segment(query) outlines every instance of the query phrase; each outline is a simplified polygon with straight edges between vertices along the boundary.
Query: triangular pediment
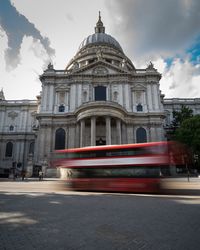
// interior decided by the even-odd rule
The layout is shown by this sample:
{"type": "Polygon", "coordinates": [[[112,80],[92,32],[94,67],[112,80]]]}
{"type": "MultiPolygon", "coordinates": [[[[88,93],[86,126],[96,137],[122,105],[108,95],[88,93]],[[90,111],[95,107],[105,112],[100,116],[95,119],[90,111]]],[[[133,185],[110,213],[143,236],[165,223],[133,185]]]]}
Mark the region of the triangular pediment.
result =
{"type": "Polygon", "coordinates": [[[111,64],[104,61],[98,61],[96,62],[95,62],[80,68],[73,71],[72,74],[76,74],[95,75],[101,75],[118,74],[125,74],[130,73],[124,69],[111,64]]]}
{"type": "Polygon", "coordinates": [[[145,91],[146,90],[146,86],[143,84],[137,83],[132,85],[132,89],[134,89],[136,91],[145,91]]]}
{"type": "Polygon", "coordinates": [[[55,88],[56,91],[65,91],[69,90],[69,86],[65,84],[57,84],[55,88]]]}

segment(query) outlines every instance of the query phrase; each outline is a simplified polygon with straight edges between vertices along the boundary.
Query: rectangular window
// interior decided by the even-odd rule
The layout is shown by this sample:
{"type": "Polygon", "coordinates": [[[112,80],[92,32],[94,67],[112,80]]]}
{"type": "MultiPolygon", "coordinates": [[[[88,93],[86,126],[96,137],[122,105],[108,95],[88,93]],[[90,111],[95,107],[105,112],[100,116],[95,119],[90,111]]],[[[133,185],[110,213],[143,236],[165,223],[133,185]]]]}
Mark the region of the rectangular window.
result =
{"type": "Polygon", "coordinates": [[[95,87],[95,101],[106,101],[106,87],[104,86],[99,86],[95,87]]]}

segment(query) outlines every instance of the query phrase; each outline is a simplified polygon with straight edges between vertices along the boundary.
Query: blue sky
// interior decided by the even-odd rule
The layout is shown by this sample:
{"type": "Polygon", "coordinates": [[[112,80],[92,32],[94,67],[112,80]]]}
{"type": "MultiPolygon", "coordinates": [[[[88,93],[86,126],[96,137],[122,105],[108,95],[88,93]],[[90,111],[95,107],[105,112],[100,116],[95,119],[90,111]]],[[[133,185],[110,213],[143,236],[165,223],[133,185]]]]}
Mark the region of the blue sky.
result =
{"type": "Polygon", "coordinates": [[[187,54],[191,55],[190,56],[190,60],[192,64],[193,63],[195,65],[199,65],[200,63],[200,34],[194,41],[194,43],[186,50],[187,54]]]}
{"type": "Polygon", "coordinates": [[[166,98],[200,98],[200,0],[169,0],[165,1],[155,0],[67,0],[0,0],[0,69],[1,75],[0,84],[0,88],[3,88],[6,99],[35,99],[41,90],[41,84],[39,78],[46,66],[51,61],[56,69],[64,69],[67,64],[77,51],[79,46],[83,39],[94,32],[94,27],[98,18],[98,11],[101,10],[102,20],[106,28],[106,32],[114,37],[119,42],[125,53],[132,61],[136,68],[145,68],[151,60],[162,75],[160,86],[162,92],[166,98]]]}

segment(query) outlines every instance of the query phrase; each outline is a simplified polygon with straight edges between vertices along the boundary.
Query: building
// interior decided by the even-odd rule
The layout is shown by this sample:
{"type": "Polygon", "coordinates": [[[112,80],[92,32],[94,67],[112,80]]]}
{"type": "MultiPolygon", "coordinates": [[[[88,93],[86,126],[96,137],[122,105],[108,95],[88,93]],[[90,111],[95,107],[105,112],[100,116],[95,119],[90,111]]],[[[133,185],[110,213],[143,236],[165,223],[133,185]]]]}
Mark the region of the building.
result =
{"type": "Polygon", "coordinates": [[[3,90],[0,94],[0,167],[3,172],[11,168],[26,168],[30,174],[36,174],[41,166],[45,172],[48,168],[48,160],[52,152],[57,149],[89,146],[95,145],[116,144],[137,143],[141,142],[166,140],[165,133],[165,127],[171,123],[173,109],[180,109],[182,104],[185,104],[194,110],[194,113],[200,113],[200,99],[165,99],[160,90],[159,85],[161,74],[156,70],[151,62],[146,69],[136,69],[129,58],[125,55],[122,48],[115,38],[105,33],[105,28],[100,15],[95,27],[95,33],[89,36],[82,41],[77,52],[64,70],[55,70],[51,62],[41,76],[42,90],[36,100],[30,100],[10,101],[5,99],[3,90]]]}

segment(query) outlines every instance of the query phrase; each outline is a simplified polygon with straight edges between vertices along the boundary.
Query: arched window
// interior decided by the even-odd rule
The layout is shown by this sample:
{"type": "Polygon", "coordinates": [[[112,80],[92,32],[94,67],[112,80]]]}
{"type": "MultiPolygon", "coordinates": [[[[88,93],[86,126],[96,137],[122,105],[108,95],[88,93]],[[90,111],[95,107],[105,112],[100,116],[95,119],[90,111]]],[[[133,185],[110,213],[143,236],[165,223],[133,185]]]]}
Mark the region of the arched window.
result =
{"type": "Polygon", "coordinates": [[[33,142],[31,142],[29,148],[29,154],[32,154],[33,156],[34,152],[34,147],[35,143],[33,142]]]}
{"type": "Polygon", "coordinates": [[[8,157],[12,157],[13,151],[13,143],[12,142],[8,142],[6,145],[6,149],[5,156],[8,157]]]}
{"type": "Polygon", "coordinates": [[[137,106],[137,111],[140,111],[138,112],[143,111],[143,106],[139,103],[137,106]]]}
{"type": "Polygon", "coordinates": [[[65,108],[63,104],[59,106],[59,112],[64,112],[65,110],[65,108]]]}
{"type": "Polygon", "coordinates": [[[141,127],[137,129],[136,134],[136,139],[137,143],[140,143],[147,142],[147,137],[146,130],[143,128],[141,127]]]}
{"type": "Polygon", "coordinates": [[[12,125],[10,125],[9,130],[12,131],[14,130],[14,126],[12,125]]]}
{"type": "Polygon", "coordinates": [[[106,101],[106,87],[104,86],[99,86],[95,87],[95,101],[106,101]]]}
{"type": "Polygon", "coordinates": [[[65,134],[66,134],[64,129],[60,128],[56,130],[55,139],[55,147],[56,151],[58,149],[64,149],[65,147],[65,134]]]}

